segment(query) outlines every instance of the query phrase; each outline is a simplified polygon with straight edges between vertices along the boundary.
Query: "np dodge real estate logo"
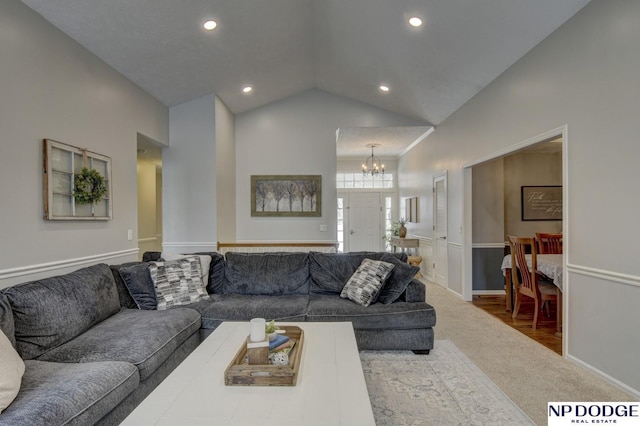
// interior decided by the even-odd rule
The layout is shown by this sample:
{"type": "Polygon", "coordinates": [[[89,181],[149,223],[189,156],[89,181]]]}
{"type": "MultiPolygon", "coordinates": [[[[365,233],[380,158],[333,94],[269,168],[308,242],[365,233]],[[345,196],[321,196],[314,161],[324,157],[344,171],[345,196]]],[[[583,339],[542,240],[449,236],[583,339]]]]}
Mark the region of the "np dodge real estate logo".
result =
{"type": "Polygon", "coordinates": [[[582,424],[604,424],[621,425],[625,426],[630,425],[635,426],[640,424],[640,403],[636,402],[548,402],[548,426],[558,426],[582,424]]]}

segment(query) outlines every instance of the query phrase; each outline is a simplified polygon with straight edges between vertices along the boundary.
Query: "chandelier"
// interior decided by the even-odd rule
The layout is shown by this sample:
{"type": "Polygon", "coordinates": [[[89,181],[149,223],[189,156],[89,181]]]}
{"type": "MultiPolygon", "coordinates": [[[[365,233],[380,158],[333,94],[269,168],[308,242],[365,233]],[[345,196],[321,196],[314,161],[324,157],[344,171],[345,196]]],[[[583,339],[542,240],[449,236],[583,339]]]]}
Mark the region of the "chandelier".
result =
{"type": "Polygon", "coordinates": [[[381,164],[379,158],[374,155],[374,148],[380,146],[380,144],[369,144],[365,146],[372,148],[371,149],[371,156],[366,158],[364,163],[362,165],[362,169],[363,175],[371,174],[371,176],[375,176],[379,174],[384,175],[385,170],[384,169],[384,164],[381,164]]]}

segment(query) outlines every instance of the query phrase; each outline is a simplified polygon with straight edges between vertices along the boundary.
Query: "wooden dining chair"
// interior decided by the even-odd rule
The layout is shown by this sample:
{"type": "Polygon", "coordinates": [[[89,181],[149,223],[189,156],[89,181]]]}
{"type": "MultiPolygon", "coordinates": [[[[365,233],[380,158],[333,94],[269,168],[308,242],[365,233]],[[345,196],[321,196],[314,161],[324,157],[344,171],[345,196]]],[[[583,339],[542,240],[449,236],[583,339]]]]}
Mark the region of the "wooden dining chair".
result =
{"type": "Polygon", "coordinates": [[[538,254],[562,254],[562,233],[540,233],[536,232],[536,246],[538,254]]]}
{"type": "Polygon", "coordinates": [[[537,271],[537,252],[534,238],[528,238],[508,236],[508,239],[511,251],[512,267],[512,278],[514,290],[515,304],[513,311],[512,318],[516,318],[520,308],[523,296],[526,296],[534,299],[534,314],[532,328],[536,330],[538,323],[539,313],[545,301],[555,301],[557,304],[557,288],[553,283],[545,282],[541,275],[537,271]],[[526,253],[530,248],[531,256],[531,267],[527,264],[526,253]]]}

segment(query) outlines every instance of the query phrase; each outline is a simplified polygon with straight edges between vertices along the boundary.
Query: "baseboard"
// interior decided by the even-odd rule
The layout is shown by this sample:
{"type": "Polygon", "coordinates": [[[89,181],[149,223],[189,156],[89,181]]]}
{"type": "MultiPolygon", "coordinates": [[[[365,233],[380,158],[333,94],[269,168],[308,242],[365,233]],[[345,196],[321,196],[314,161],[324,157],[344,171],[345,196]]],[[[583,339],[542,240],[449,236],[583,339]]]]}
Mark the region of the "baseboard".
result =
{"type": "Polygon", "coordinates": [[[505,296],[506,294],[505,290],[473,290],[472,294],[475,296],[475,295],[482,296],[486,295],[487,296],[505,296]]]}
{"type": "Polygon", "coordinates": [[[566,354],[566,359],[567,359],[583,368],[588,370],[601,378],[606,381],[628,393],[632,395],[636,400],[640,400],[640,390],[635,389],[623,383],[611,376],[594,367],[593,366],[570,354],[566,354]]]}

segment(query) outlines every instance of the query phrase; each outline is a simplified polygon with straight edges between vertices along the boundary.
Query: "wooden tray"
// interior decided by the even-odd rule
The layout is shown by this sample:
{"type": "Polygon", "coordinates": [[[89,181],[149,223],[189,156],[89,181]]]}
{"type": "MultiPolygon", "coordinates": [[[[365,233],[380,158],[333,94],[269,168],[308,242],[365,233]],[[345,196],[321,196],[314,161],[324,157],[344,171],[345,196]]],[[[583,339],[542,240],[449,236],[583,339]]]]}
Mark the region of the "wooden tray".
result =
{"type": "Polygon", "coordinates": [[[244,360],[247,350],[247,341],[245,341],[230,364],[225,371],[225,385],[266,386],[295,386],[297,382],[304,339],[304,332],[299,326],[280,326],[280,329],[286,331],[283,333],[289,337],[297,340],[296,344],[289,353],[289,364],[280,366],[278,365],[252,365],[244,364],[244,360]]]}

